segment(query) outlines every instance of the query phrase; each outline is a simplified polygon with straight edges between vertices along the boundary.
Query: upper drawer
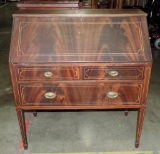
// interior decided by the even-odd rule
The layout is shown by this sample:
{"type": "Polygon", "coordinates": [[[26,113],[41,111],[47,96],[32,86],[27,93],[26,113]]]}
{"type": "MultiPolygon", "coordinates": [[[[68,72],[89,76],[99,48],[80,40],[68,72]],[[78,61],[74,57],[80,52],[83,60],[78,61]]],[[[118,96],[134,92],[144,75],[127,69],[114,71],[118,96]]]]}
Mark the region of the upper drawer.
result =
{"type": "Polygon", "coordinates": [[[79,67],[65,66],[67,67],[63,66],[64,67],[59,66],[55,67],[57,66],[38,67],[28,66],[22,67],[21,66],[17,68],[18,80],[32,81],[49,80],[79,80],[80,78],[80,69],[79,67]]]}
{"type": "Polygon", "coordinates": [[[132,79],[136,80],[139,79],[143,79],[144,75],[144,67],[84,67],[83,70],[83,79],[89,80],[93,79],[94,81],[94,79],[98,80],[113,79],[118,79],[125,80],[130,79],[128,80],[132,79]]]}

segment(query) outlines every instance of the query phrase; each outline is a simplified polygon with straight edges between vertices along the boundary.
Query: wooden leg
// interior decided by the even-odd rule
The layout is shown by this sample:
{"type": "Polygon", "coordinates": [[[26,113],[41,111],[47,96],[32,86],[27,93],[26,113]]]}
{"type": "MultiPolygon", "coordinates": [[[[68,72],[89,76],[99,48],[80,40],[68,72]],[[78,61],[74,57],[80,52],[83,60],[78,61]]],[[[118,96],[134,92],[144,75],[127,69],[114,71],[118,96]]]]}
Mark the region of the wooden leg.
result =
{"type": "Polygon", "coordinates": [[[26,133],[25,120],[24,115],[24,111],[20,109],[16,109],[17,113],[17,115],[18,119],[21,132],[22,140],[23,140],[23,144],[25,151],[28,147],[27,138],[26,133]]]}
{"type": "Polygon", "coordinates": [[[91,0],[91,9],[94,9],[94,0],[91,0]]]}
{"type": "Polygon", "coordinates": [[[135,147],[138,148],[139,147],[139,143],[142,130],[143,123],[144,119],[145,113],[146,108],[140,108],[138,112],[137,125],[136,136],[135,147]]]}
{"type": "Polygon", "coordinates": [[[124,113],[126,117],[127,115],[128,117],[128,109],[125,109],[124,113]]]}
{"type": "Polygon", "coordinates": [[[33,112],[34,117],[37,117],[37,113],[35,109],[33,112]]]}
{"type": "Polygon", "coordinates": [[[118,9],[122,9],[122,0],[119,0],[119,2],[118,9]]]}

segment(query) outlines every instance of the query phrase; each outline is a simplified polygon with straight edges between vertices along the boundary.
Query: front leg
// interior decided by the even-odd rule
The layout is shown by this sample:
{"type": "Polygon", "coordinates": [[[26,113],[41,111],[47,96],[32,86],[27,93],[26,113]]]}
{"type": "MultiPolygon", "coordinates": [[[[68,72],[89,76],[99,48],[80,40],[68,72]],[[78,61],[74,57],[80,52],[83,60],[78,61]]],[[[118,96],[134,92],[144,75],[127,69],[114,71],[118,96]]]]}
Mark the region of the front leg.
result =
{"type": "Polygon", "coordinates": [[[139,142],[142,130],[144,118],[145,114],[146,108],[140,108],[138,112],[137,125],[136,136],[135,147],[138,148],[139,146],[139,142]]]}
{"type": "Polygon", "coordinates": [[[20,109],[16,109],[17,113],[17,115],[18,119],[21,132],[22,140],[23,140],[23,144],[25,151],[28,147],[27,138],[26,133],[25,120],[24,115],[24,111],[20,109]]]}

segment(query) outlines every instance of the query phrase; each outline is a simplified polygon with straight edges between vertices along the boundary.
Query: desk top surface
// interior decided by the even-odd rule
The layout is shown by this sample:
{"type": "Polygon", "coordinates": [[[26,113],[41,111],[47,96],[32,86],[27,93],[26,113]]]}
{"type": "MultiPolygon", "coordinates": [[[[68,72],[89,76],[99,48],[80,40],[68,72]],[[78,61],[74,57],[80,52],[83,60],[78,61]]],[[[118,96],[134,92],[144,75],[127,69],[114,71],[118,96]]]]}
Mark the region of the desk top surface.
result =
{"type": "Polygon", "coordinates": [[[25,17],[32,16],[51,16],[100,16],[117,17],[121,17],[128,16],[126,17],[133,16],[146,16],[148,15],[144,12],[138,9],[41,9],[37,10],[33,9],[27,9],[25,10],[20,10],[13,14],[13,16],[27,16],[25,17]]]}

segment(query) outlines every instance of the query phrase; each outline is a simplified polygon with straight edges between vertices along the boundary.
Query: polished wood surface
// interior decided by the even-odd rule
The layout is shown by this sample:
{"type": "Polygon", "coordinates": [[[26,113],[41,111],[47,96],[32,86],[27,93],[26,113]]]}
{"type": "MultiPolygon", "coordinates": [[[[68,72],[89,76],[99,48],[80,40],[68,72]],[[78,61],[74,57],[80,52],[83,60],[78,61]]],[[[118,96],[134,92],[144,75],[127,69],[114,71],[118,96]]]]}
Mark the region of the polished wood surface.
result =
{"type": "Polygon", "coordinates": [[[80,78],[80,67],[70,66],[48,66],[44,67],[40,66],[27,66],[15,65],[14,67],[16,70],[19,82],[20,81],[48,81],[71,80],[79,80],[80,78]]]}
{"type": "MultiPolygon", "coordinates": [[[[13,14],[13,17],[32,17],[30,16],[39,17],[57,17],[61,16],[60,17],[64,16],[65,17],[69,16],[74,17],[108,17],[132,17],[130,16],[140,17],[147,16],[147,14],[142,11],[138,9],[104,9],[93,9],[95,10],[89,9],[66,9],[42,9],[44,10],[39,9],[37,10],[33,9],[29,9],[27,10],[19,10],[13,14]]],[[[144,21],[145,23],[145,18],[144,21]]]]}
{"type": "Polygon", "coordinates": [[[26,149],[28,146],[25,128],[24,111],[29,110],[33,110],[35,116],[38,110],[59,110],[82,109],[124,109],[127,116],[128,109],[138,109],[138,117],[135,146],[138,147],[141,134],[146,106],[152,62],[146,20],[146,14],[138,10],[85,10],[21,10],[13,15],[13,27],[9,59],[9,63],[16,107],[22,136],[25,147],[26,149]]]}
{"type": "Polygon", "coordinates": [[[94,83],[87,84],[82,83],[76,84],[73,85],[73,83],[69,84],[62,83],[58,83],[56,84],[51,85],[45,84],[27,84],[23,85],[23,84],[19,85],[20,93],[20,102],[18,102],[22,105],[35,105],[60,106],[64,105],[65,106],[70,106],[85,105],[83,106],[92,105],[90,106],[97,105],[102,105],[102,107],[106,105],[132,105],[130,104],[139,105],[141,102],[142,98],[141,96],[142,84],[134,84],[128,83],[127,85],[122,83],[121,84],[117,83],[109,83],[111,84],[103,83],[96,84],[94,83]],[[50,92],[55,93],[57,97],[53,98],[47,98],[46,99],[45,94],[50,92]],[[118,96],[114,98],[111,98],[108,96],[109,92],[113,92],[117,93],[118,96]]]}
{"type": "Polygon", "coordinates": [[[90,80],[96,79],[101,80],[107,80],[105,79],[114,80],[126,80],[133,79],[131,80],[139,79],[143,79],[144,75],[144,67],[129,67],[127,68],[126,66],[122,67],[117,66],[116,68],[116,66],[108,67],[99,67],[94,66],[90,67],[84,67],[83,74],[83,79],[90,80]]]}
{"type": "MultiPolygon", "coordinates": [[[[43,17],[45,15],[36,15],[33,17],[25,17],[25,13],[23,18],[16,18],[16,24],[19,25],[14,28],[13,35],[19,35],[13,41],[12,43],[15,44],[11,46],[11,50],[16,51],[18,53],[10,52],[14,55],[9,56],[12,58],[11,61],[18,62],[50,62],[54,61],[59,62],[66,62],[70,61],[83,62],[102,62],[106,61],[111,62],[113,61],[116,62],[127,61],[125,62],[146,61],[151,60],[150,52],[148,35],[145,30],[147,25],[143,17],[135,17],[135,15],[131,13],[129,18],[127,13],[124,17],[117,17],[113,10],[114,17],[109,17],[111,16],[107,14],[112,11],[101,11],[97,10],[92,12],[101,14],[101,12],[105,12],[107,17],[100,18],[97,14],[86,18],[86,14],[81,10],[72,10],[73,15],[60,14],[61,12],[57,14],[52,14],[50,18],[43,17]],[[59,17],[61,15],[65,16],[60,18],[59,17]],[[48,35],[48,30],[50,32],[48,35]]],[[[29,10],[27,16],[33,14],[29,10]]],[[[62,13],[69,12],[67,11],[63,11],[62,13]]],[[[122,11],[124,13],[128,11],[122,11]]]]}

